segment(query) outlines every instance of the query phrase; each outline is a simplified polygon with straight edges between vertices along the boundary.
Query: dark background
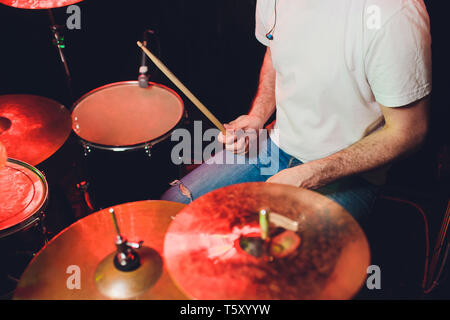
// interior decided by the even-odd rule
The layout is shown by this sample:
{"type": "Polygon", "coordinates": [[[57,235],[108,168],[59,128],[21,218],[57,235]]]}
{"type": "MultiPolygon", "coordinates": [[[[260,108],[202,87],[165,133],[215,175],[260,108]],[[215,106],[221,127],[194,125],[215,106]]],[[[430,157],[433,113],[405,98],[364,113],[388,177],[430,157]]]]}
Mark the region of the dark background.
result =
{"type": "MultiPolygon", "coordinates": [[[[222,122],[227,122],[248,111],[256,89],[259,70],[265,49],[254,37],[254,12],[256,0],[183,0],[111,1],[92,0],[79,3],[82,19],[81,30],[65,30],[66,54],[73,81],[73,98],[77,99],[91,90],[112,82],[136,79],[141,53],[135,42],[142,39],[142,32],[148,28],[155,30],[160,42],[160,58],[222,122]]],[[[431,241],[433,245],[448,200],[449,180],[449,143],[450,131],[448,123],[450,101],[448,97],[450,64],[448,14],[448,0],[428,0],[426,3],[432,20],[434,89],[432,98],[431,129],[426,143],[420,152],[396,164],[390,172],[388,184],[384,190],[387,195],[409,200],[419,204],[424,208],[430,221],[431,241]]],[[[24,93],[40,95],[60,101],[70,109],[73,103],[67,92],[64,75],[56,50],[52,43],[47,10],[23,10],[0,5],[0,94],[24,93]]],[[[404,279],[404,283],[399,285],[403,290],[391,292],[392,297],[418,297],[417,289],[423,265],[424,246],[423,219],[412,208],[387,201],[378,204],[378,220],[373,224],[383,229],[383,240],[380,246],[390,250],[390,255],[407,262],[396,270],[402,275],[411,269],[413,280],[404,279]]],[[[205,120],[182,95],[191,120],[205,120]]],[[[53,9],[58,24],[64,25],[68,16],[65,8],[53,9]]],[[[159,73],[153,69],[151,80],[175,88],[159,73]]],[[[211,126],[208,121],[203,121],[204,129],[211,126]]],[[[155,40],[150,47],[157,52],[155,40]]],[[[441,291],[436,297],[445,297],[441,291]]]]}
{"type": "MultiPolygon", "coordinates": [[[[94,1],[79,2],[82,15],[81,30],[65,31],[67,49],[66,53],[73,79],[74,95],[76,99],[85,93],[104,84],[125,80],[136,80],[140,58],[140,51],[135,42],[142,39],[142,32],[147,28],[155,30],[159,36],[161,47],[161,59],[222,121],[226,122],[247,111],[256,89],[258,71],[265,48],[254,39],[254,1],[243,0],[211,1],[161,1],[94,1]]],[[[1,6],[1,37],[2,49],[0,89],[2,93],[32,93],[55,99],[62,102],[67,100],[63,73],[54,47],[51,42],[48,16],[45,10],[23,10],[1,6]]],[[[68,16],[63,8],[53,10],[58,24],[64,24],[68,16]]],[[[166,82],[163,77],[155,73],[151,80],[158,82],[166,82]]],[[[153,41],[152,49],[157,52],[153,41]]]]}

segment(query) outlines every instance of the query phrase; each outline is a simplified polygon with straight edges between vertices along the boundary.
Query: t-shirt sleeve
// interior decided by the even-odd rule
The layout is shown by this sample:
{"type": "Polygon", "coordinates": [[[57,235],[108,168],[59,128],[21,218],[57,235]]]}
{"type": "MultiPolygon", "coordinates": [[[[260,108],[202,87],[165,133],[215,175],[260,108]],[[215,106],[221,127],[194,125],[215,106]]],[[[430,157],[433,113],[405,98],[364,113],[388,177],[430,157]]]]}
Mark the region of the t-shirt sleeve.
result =
{"type": "Polygon", "coordinates": [[[430,23],[427,11],[422,1],[409,1],[397,12],[376,32],[367,49],[365,62],[367,79],[377,102],[388,107],[398,107],[410,104],[430,94],[432,80],[431,63],[431,46],[430,23]]]}
{"type": "Polygon", "coordinates": [[[263,45],[268,46],[269,46],[269,40],[266,38],[267,30],[266,26],[263,20],[266,17],[263,12],[263,2],[262,0],[258,0],[256,6],[256,11],[255,16],[256,20],[255,27],[255,35],[258,41],[262,43],[263,45]]]}

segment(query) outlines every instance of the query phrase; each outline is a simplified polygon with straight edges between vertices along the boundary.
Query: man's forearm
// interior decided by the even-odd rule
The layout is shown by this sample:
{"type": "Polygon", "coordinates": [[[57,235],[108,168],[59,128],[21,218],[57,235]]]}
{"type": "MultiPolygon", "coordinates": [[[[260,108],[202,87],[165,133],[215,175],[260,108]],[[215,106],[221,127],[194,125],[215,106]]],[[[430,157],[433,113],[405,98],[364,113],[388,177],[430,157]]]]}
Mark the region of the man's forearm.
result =
{"type": "Polygon", "coordinates": [[[267,180],[268,182],[286,184],[309,189],[317,189],[342,178],[371,170],[393,161],[395,159],[407,154],[415,149],[422,143],[425,135],[423,131],[411,135],[406,132],[398,132],[396,129],[385,127],[343,150],[324,158],[308,162],[302,165],[286,169],[281,171],[267,180]]]}
{"type": "Polygon", "coordinates": [[[321,177],[320,185],[324,185],[341,178],[352,175],[372,170],[389,163],[400,157],[409,153],[422,143],[422,137],[414,137],[402,138],[394,134],[388,129],[383,129],[365,138],[351,146],[341,151],[322,159],[316,160],[306,164],[312,166],[320,173],[321,177]]]}
{"type": "Polygon", "coordinates": [[[260,118],[265,122],[270,118],[274,111],[276,106],[275,93],[275,85],[276,73],[273,67],[270,49],[268,48],[261,68],[260,75],[258,90],[254,100],[249,114],[256,116],[260,118]]]}
{"type": "Polygon", "coordinates": [[[277,183],[312,189],[316,189],[326,185],[338,179],[375,169],[411,152],[420,147],[424,140],[428,129],[429,96],[404,107],[392,108],[380,106],[386,124],[382,129],[367,136],[349,147],[327,157],[309,162],[302,165],[283,170],[266,180],[271,183],[277,183]]]}
{"type": "Polygon", "coordinates": [[[429,100],[426,98],[409,107],[401,108],[390,108],[382,107],[386,122],[386,125],[380,130],[369,135],[358,142],[341,151],[327,157],[304,164],[308,170],[314,174],[315,178],[306,179],[303,187],[315,188],[329,183],[340,178],[372,170],[389,163],[401,157],[409,154],[419,148],[425,139],[428,128],[428,114],[429,100]]]}

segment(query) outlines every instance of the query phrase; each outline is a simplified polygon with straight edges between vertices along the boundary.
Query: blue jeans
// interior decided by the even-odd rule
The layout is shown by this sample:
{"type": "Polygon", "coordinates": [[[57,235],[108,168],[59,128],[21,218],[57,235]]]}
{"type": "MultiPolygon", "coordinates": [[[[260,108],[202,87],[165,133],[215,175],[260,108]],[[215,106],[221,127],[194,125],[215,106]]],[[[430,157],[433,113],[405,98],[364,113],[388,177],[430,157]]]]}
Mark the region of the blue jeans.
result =
{"type": "MultiPolygon", "coordinates": [[[[267,143],[262,143],[258,154],[254,156],[246,155],[236,155],[228,151],[222,151],[182,178],[180,182],[190,191],[191,195],[181,192],[179,185],[173,186],[162,195],[161,199],[188,204],[193,200],[213,190],[234,184],[249,182],[264,182],[271,176],[284,169],[302,165],[301,161],[281,150],[271,139],[267,138],[267,143]],[[233,163],[225,160],[227,159],[234,159],[233,163]]],[[[319,192],[340,204],[361,224],[365,223],[370,213],[377,196],[379,188],[358,176],[352,176],[334,182],[315,191],[319,192]]]]}

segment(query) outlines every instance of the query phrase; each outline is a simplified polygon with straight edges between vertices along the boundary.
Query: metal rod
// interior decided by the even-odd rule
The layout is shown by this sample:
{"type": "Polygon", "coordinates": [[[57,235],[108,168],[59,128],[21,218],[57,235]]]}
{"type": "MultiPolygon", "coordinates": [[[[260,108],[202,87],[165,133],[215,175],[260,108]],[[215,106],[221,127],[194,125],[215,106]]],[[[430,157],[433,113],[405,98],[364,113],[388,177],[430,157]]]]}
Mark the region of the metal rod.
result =
{"type": "Polygon", "coordinates": [[[54,17],[52,9],[47,10],[51,25],[51,29],[53,36],[53,40],[56,47],[58,51],[59,56],[64,69],[66,81],[67,88],[70,101],[69,102],[71,105],[73,102],[72,80],[67,61],[63,51],[64,45],[63,43],[64,39],[58,31],[59,26],[56,23],[55,17],[54,17]]]}
{"type": "Polygon", "coordinates": [[[261,209],[259,213],[259,222],[261,230],[261,236],[262,240],[267,240],[269,237],[269,214],[268,210],[264,209],[261,209]]]}
{"type": "Polygon", "coordinates": [[[110,207],[109,212],[111,215],[113,221],[114,227],[119,237],[120,236],[121,236],[120,230],[118,225],[115,213],[113,208],[111,208],[110,207]]]}

